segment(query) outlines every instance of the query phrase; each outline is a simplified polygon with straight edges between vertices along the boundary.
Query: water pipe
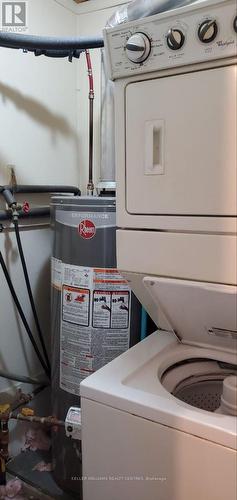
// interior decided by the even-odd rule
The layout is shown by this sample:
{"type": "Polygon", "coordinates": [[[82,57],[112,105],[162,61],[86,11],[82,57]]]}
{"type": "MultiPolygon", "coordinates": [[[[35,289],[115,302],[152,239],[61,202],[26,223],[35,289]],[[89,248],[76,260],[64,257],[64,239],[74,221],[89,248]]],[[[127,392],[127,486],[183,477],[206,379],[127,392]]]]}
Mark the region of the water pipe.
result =
{"type": "Polygon", "coordinates": [[[141,341],[145,339],[147,335],[147,329],[148,319],[148,315],[145,309],[142,306],[141,313],[141,328],[140,339],[141,341]]]}
{"type": "Polygon", "coordinates": [[[87,195],[93,196],[94,192],[93,173],[93,150],[94,128],[94,83],[92,67],[91,59],[89,50],[85,51],[88,72],[89,86],[89,175],[87,189],[87,195]]]}

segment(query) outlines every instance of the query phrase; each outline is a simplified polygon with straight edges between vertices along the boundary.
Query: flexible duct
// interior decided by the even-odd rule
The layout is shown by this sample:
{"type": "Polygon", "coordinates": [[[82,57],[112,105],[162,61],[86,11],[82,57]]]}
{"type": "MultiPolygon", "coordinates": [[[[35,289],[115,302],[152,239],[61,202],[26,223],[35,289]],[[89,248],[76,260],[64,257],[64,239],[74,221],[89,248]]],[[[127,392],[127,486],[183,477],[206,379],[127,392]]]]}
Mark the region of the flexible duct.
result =
{"type": "Polygon", "coordinates": [[[115,190],[115,121],[114,98],[114,82],[111,81],[108,76],[108,71],[104,51],[101,51],[101,71],[102,75],[101,80],[101,149],[100,176],[100,186],[108,188],[109,185],[115,190]]]}
{"type": "Polygon", "coordinates": [[[163,12],[171,10],[187,5],[194,3],[197,3],[205,0],[135,0],[127,4],[122,6],[112,15],[107,24],[108,28],[117,26],[118,25],[135,20],[140,19],[154,15],[163,12]]]}

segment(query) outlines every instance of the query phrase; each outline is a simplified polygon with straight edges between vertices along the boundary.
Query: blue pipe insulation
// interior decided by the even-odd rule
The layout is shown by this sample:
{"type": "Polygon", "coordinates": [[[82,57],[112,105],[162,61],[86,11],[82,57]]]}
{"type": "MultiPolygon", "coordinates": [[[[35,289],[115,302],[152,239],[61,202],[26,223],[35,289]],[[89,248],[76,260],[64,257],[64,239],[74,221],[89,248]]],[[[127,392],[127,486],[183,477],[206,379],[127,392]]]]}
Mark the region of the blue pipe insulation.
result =
{"type": "Polygon", "coordinates": [[[148,317],[148,315],[145,309],[142,306],[141,315],[141,328],[140,339],[141,341],[145,339],[147,335],[148,317]]]}

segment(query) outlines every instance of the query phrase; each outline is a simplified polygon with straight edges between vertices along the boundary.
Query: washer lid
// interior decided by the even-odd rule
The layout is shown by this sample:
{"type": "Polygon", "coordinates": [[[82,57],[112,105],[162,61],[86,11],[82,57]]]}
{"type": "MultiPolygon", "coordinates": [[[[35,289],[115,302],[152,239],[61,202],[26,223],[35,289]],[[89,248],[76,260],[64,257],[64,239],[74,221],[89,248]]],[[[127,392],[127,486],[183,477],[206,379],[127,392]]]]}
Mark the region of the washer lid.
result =
{"type": "MultiPolygon", "coordinates": [[[[233,286],[181,280],[152,277],[145,277],[143,281],[153,300],[156,304],[161,313],[160,318],[164,315],[174,333],[183,343],[214,348],[224,351],[232,352],[237,351],[237,287],[233,286]]],[[[160,328],[164,328],[164,325],[161,318],[160,328]]],[[[167,330],[167,322],[165,328],[167,330]]]]}

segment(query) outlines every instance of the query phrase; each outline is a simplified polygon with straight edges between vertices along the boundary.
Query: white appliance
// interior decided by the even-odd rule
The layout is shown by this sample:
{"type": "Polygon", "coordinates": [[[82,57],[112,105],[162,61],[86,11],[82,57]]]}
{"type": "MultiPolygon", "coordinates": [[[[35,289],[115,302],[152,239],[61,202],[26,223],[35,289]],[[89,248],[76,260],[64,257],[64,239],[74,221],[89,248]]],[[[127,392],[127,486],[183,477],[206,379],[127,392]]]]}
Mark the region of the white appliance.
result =
{"type": "Polygon", "coordinates": [[[237,22],[235,0],[209,0],[105,30],[106,48],[111,77],[115,82],[117,197],[117,246],[118,266],[130,282],[132,288],[158,326],[157,332],[81,383],[82,408],[83,484],[84,500],[213,500],[236,500],[237,435],[236,406],[237,341],[236,194],[236,40],[237,22]]]}

